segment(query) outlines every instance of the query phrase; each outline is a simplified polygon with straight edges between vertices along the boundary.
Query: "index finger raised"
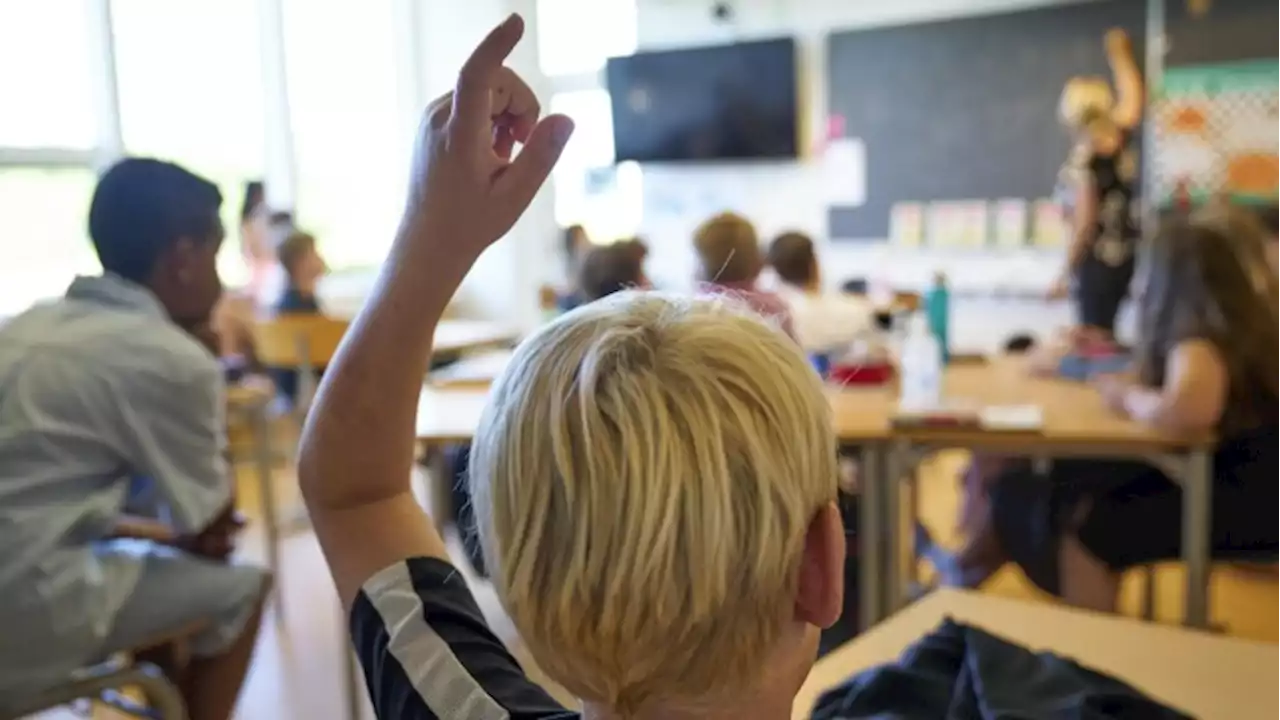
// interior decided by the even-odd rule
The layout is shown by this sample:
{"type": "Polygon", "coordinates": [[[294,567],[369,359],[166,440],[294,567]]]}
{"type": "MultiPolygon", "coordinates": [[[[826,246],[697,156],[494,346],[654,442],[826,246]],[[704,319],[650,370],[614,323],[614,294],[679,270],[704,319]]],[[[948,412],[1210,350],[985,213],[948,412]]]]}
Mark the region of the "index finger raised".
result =
{"type": "Polygon", "coordinates": [[[490,88],[505,60],[522,36],[524,29],[523,19],[517,14],[512,14],[502,23],[493,29],[479,44],[462,67],[453,100],[453,118],[465,128],[488,135],[490,119],[490,88]]]}

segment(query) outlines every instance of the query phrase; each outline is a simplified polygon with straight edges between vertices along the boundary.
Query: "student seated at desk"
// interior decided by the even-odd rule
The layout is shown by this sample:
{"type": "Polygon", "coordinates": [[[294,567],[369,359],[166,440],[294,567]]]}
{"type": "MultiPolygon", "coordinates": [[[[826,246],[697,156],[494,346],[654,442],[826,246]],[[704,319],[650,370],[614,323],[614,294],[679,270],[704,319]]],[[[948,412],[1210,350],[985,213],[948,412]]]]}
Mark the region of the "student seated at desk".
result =
{"type": "Polygon", "coordinates": [[[579,270],[578,286],[581,297],[586,303],[598,300],[618,292],[631,289],[648,289],[649,282],[645,274],[643,265],[645,254],[629,241],[620,241],[611,245],[594,247],[585,254],[579,270]]]}
{"type": "Polygon", "coordinates": [[[808,353],[826,353],[835,350],[847,350],[853,342],[873,329],[875,321],[874,308],[866,301],[848,294],[823,293],[820,269],[812,240],[806,235],[796,232],[787,232],[777,237],[770,245],[767,256],[768,262],[782,282],[778,294],[788,306],[800,346],[808,353]]]}
{"type": "MultiPolygon", "coordinates": [[[[1104,375],[1095,381],[1105,403],[1117,413],[1168,432],[1215,432],[1221,439],[1213,458],[1212,555],[1223,559],[1274,560],[1277,554],[1277,524],[1271,510],[1280,500],[1277,491],[1277,282],[1265,263],[1265,234],[1249,212],[1210,206],[1187,221],[1170,222],[1146,248],[1137,285],[1140,327],[1133,374],[1104,375]]],[[[967,568],[969,582],[979,582],[1006,560],[1016,561],[1036,584],[1078,606],[1113,611],[1120,572],[1129,567],[1180,557],[1181,496],[1178,487],[1156,467],[1139,462],[1107,460],[1056,460],[1046,483],[1023,462],[988,469],[999,474],[992,488],[991,522],[983,539],[987,555],[967,568]]]]}
{"type": "Polygon", "coordinates": [[[421,127],[413,197],[390,255],[399,263],[366,306],[327,376],[300,446],[299,479],[314,527],[344,605],[376,713],[382,718],[744,718],[784,720],[814,660],[819,628],[832,624],[840,610],[845,543],[836,505],[836,444],[824,389],[792,342],[733,302],[628,292],[580,307],[527,338],[493,388],[483,424],[477,432],[471,474],[480,538],[498,597],[540,668],[582,700],[581,714],[558,704],[526,675],[488,625],[432,522],[416,501],[409,483],[414,454],[412,429],[436,323],[461,280],[483,251],[507,232],[549,175],[573,127],[567,116],[536,119],[538,105],[525,84],[500,65],[523,28],[514,15],[486,38],[465,65],[454,100],[433,105],[421,127]],[[501,138],[513,136],[527,144],[513,161],[501,138]]]}
{"type": "Polygon", "coordinates": [[[567,312],[582,304],[583,300],[576,282],[581,270],[582,261],[590,250],[594,246],[584,226],[576,224],[563,229],[561,242],[563,256],[565,263],[565,276],[568,282],[557,294],[556,303],[556,311],[567,312]]]}
{"type": "Polygon", "coordinates": [[[195,658],[179,684],[192,720],[229,719],[253,651],[270,578],[262,568],[225,562],[236,532],[232,477],[225,461],[225,402],[222,371],[205,344],[215,344],[207,325],[221,289],[215,258],[224,235],[217,211],[221,200],[216,186],[175,165],[147,159],[123,159],[99,180],[89,211],[89,231],[104,273],[74,280],[63,299],[34,307],[0,328],[0,629],[0,715],[7,701],[66,682],[75,670],[202,623],[190,646],[195,658]],[[158,498],[161,514],[132,518],[145,494],[158,498]]]}
{"type": "Polygon", "coordinates": [[[277,250],[277,256],[285,277],[285,286],[274,307],[276,314],[321,314],[322,310],[317,297],[317,287],[320,280],[328,271],[327,265],[318,250],[315,236],[299,230],[294,230],[282,241],[277,250]]]}
{"type": "MultiPolygon", "coordinates": [[[[322,311],[316,293],[319,281],[327,271],[327,266],[318,250],[315,238],[311,234],[294,229],[277,247],[277,256],[285,278],[284,287],[274,309],[278,315],[321,315],[322,311]]],[[[298,386],[298,375],[296,370],[287,368],[273,368],[270,373],[280,395],[292,402],[297,402],[298,386]]]]}
{"type": "Polygon", "coordinates": [[[699,288],[702,293],[725,296],[741,301],[782,330],[788,336],[795,339],[796,334],[790,310],[778,295],[758,288],[757,282],[765,263],[755,228],[748,220],[734,213],[721,213],[704,222],[695,232],[694,247],[697,256],[699,288]]]}

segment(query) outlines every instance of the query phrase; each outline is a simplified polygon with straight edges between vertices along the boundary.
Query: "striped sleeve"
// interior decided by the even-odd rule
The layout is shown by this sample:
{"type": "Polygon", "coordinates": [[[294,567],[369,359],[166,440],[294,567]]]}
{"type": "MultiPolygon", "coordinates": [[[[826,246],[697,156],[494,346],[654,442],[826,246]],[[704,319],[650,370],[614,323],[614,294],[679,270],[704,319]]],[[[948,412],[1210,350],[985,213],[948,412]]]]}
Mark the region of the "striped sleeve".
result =
{"type": "Polygon", "coordinates": [[[449,563],[433,558],[412,558],[384,569],[367,582],[353,605],[350,621],[352,637],[377,717],[386,720],[568,720],[579,716],[563,708],[527,676],[486,623],[462,576],[449,563]]]}

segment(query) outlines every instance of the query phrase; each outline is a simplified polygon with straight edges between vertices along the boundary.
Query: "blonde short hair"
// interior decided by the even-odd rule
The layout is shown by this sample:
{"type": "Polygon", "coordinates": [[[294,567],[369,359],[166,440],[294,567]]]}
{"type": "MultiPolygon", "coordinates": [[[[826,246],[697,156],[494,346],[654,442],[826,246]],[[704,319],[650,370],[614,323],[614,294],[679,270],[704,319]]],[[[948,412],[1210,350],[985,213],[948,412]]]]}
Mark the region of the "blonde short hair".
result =
{"type": "Polygon", "coordinates": [[[734,213],[722,213],[707,220],[696,229],[694,240],[695,251],[698,257],[702,279],[708,282],[746,282],[756,279],[763,265],[763,255],[755,228],[747,219],[734,213]]]}
{"type": "Polygon", "coordinates": [[[1062,123],[1075,132],[1079,132],[1088,129],[1093,123],[1110,118],[1114,103],[1112,91],[1108,82],[1100,77],[1079,76],[1071,78],[1065,85],[1059,103],[1059,116],[1062,123]]]}
{"type": "Polygon", "coordinates": [[[680,702],[733,693],[758,681],[764,662],[793,616],[799,561],[807,530],[819,509],[837,496],[836,448],[828,403],[819,380],[794,344],[732,301],[624,292],[566,314],[524,342],[495,386],[473,448],[470,473],[480,539],[497,592],[536,661],[552,677],[585,700],[606,704],[625,715],[656,701],[680,702]]]}

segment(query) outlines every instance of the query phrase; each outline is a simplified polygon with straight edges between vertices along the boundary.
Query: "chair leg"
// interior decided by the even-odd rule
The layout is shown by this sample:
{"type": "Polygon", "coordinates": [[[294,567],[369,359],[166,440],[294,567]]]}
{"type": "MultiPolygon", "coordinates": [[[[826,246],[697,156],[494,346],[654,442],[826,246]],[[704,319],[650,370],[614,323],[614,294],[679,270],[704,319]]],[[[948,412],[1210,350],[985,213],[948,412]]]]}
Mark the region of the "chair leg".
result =
{"type": "Polygon", "coordinates": [[[156,668],[149,666],[136,666],[132,669],[136,674],[133,684],[142,691],[149,707],[157,720],[186,720],[187,714],[183,699],[177,687],[167,679],[156,668]]]}
{"type": "Polygon", "coordinates": [[[149,664],[137,664],[129,666],[106,665],[92,670],[36,700],[31,706],[18,708],[19,717],[86,699],[99,700],[131,716],[161,720],[187,720],[187,715],[184,701],[178,688],[164,676],[158,668],[149,664]],[[136,688],[143,693],[146,704],[141,705],[125,698],[120,691],[125,688],[136,688]]]}
{"type": "Polygon", "coordinates": [[[1153,565],[1141,568],[1143,585],[1142,592],[1141,618],[1148,622],[1154,622],[1156,618],[1157,588],[1156,569],[1153,565]]]}

